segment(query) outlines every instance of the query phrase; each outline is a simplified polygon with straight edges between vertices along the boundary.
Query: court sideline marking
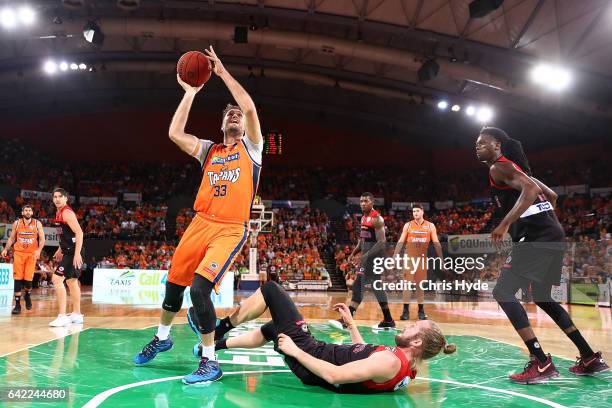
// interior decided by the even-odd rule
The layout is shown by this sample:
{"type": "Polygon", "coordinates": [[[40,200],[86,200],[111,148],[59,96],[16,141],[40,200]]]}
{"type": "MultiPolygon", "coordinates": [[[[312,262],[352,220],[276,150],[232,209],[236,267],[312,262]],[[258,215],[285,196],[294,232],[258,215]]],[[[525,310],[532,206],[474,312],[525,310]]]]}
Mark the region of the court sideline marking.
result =
{"type": "MultiPolygon", "coordinates": [[[[124,390],[150,384],[175,380],[182,379],[184,375],[174,376],[142,381],[134,383],[127,384],[109,389],[95,396],[85,404],[82,408],[96,408],[108,398],[113,395],[124,390]]],[[[257,374],[264,373],[283,373],[292,372],[289,370],[259,370],[257,371],[248,371],[224,372],[223,375],[257,374]]]]}
{"type": "MultiPolygon", "coordinates": [[[[471,388],[477,388],[496,393],[500,393],[531,400],[555,408],[567,408],[566,406],[541,398],[517,392],[501,389],[475,384],[464,383],[452,380],[436,379],[425,377],[416,377],[416,379],[435,382],[446,383],[471,388]]],[[[83,408],[96,408],[108,398],[115,394],[128,389],[150,384],[175,380],[181,379],[185,376],[181,375],[156,379],[148,380],[127,384],[109,389],[95,396],[84,405],[83,408]]],[[[249,371],[227,372],[223,375],[231,375],[267,373],[283,373],[292,372],[289,370],[261,370],[257,371],[249,371]]]]}

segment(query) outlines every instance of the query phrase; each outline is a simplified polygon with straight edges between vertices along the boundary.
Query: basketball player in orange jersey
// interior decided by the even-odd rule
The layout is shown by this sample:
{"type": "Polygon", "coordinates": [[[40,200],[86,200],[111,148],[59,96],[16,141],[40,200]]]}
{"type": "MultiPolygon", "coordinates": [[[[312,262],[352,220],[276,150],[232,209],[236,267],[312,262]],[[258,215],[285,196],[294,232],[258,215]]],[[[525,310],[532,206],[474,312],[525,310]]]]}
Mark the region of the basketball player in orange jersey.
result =
{"type": "MultiPolygon", "coordinates": [[[[428,221],[424,220],[424,211],[421,205],[415,204],[412,209],[413,219],[404,225],[400,239],[399,239],[394,252],[394,258],[401,253],[403,247],[406,245],[406,254],[411,260],[409,264],[410,268],[404,270],[404,280],[415,282],[418,307],[418,318],[425,321],[427,317],[424,310],[424,292],[420,283],[427,279],[427,251],[430,243],[432,241],[437,255],[444,264],[443,257],[442,248],[438,238],[436,228],[434,224],[428,221]]],[[[409,314],[410,290],[404,290],[403,295],[403,312],[400,318],[402,320],[409,320],[409,314]]]]}
{"type": "Polygon", "coordinates": [[[55,261],[60,262],[53,274],[52,279],[58,303],[59,313],[56,319],[48,324],[53,327],[60,327],[67,326],[72,323],[83,324],[83,315],[80,308],[81,294],[79,283],[80,271],[83,264],[82,256],[83,242],[83,233],[75,213],[68,204],[68,192],[62,188],[54,188],[53,193],[53,201],[56,208],[56,216],[53,222],[57,229],[59,237],[59,247],[54,256],[55,261]],[[64,285],[64,280],[70,290],[73,312],[66,315],[67,305],[67,294],[64,285]]]}
{"type": "Polygon", "coordinates": [[[217,291],[222,279],[246,241],[251,207],[257,189],[261,167],[263,140],[255,104],[243,87],[229,74],[211,47],[206,53],[213,63],[215,74],[222,79],[239,106],[228,105],[223,114],[221,128],[224,135],[223,142],[216,144],[207,140],[202,140],[184,131],[190,109],[195,96],[202,87],[193,88],[177,78],[185,93],[170,125],[169,136],[183,151],[196,158],[202,164],[202,181],[195,200],[194,208],[196,215],[182,237],[174,255],[168,276],[160,324],[154,337],[133,360],[136,365],[144,364],[151,360],[160,352],[169,350],[173,344],[169,334],[172,321],[182,304],[184,290],[189,285],[193,307],[188,312],[188,323],[201,340],[202,356],[198,369],[183,378],[185,384],[207,383],[221,378],[222,372],[216,359],[214,347],[214,334],[216,323],[216,314],[211,298],[212,289],[217,291]]]}
{"type": "Polygon", "coordinates": [[[15,304],[12,314],[21,314],[21,307],[20,300],[23,292],[26,307],[27,311],[32,309],[32,303],[30,295],[32,287],[32,282],[37,260],[39,259],[41,251],[45,243],[45,239],[44,230],[41,222],[33,218],[33,208],[29,205],[22,206],[22,217],[13,223],[11,234],[5,247],[2,252],[2,257],[6,257],[9,249],[15,242],[13,267],[15,304]]]}

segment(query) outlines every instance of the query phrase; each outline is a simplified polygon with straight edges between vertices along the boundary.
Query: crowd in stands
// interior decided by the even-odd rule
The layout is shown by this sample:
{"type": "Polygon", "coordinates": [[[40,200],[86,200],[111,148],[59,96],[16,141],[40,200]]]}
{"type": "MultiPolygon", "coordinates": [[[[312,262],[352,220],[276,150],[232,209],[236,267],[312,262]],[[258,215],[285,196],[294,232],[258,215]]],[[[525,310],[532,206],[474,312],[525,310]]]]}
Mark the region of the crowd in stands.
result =
{"type": "Polygon", "coordinates": [[[112,268],[123,269],[127,268],[136,269],[154,269],[169,270],[171,260],[176,248],[174,244],[170,244],[165,241],[150,241],[146,242],[124,241],[117,241],[114,245],[111,254],[102,258],[96,265],[101,268],[112,268]]]}

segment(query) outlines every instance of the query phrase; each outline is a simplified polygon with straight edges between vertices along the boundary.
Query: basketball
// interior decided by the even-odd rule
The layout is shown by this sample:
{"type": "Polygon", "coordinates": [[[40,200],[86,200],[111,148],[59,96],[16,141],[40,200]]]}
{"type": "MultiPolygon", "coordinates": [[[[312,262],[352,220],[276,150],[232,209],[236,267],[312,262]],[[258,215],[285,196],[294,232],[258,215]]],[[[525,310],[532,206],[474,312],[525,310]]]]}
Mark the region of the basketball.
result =
{"type": "Polygon", "coordinates": [[[198,87],[206,83],[210,79],[212,72],[212,64],[206,55],[198,51],[189,51],[181,56],[177,64],[177,72],[181,80],[194,87],[198,87]]]}

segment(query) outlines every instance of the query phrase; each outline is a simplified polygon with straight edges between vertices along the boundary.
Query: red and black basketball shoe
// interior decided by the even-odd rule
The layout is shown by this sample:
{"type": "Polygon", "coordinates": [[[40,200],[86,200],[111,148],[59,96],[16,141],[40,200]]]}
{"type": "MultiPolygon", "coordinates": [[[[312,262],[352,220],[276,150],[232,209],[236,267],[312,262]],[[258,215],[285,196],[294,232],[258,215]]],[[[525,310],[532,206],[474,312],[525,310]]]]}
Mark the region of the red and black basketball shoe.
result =
{"type": "Polygon", "coordinates": [[[559,373],[552,361],[550,354],[548,354],[546,361],[542,363],[533,355],[530,356],[530,361],[526,364],[523,372],[515,374],[509,376],[510,381],[520,384],[535,384],[545,382],[551,378],[559,376],[559,373]]]}
{"type": "Polygon", "coordinates": [[[591,375],[602,372],[608,371],[610,368],[602,358],[601,352],[598,352],[587,358],[578,357],[575,365],[569,368],[569,371],[574,374],[579,376],[586,375],[591,375]]]}

